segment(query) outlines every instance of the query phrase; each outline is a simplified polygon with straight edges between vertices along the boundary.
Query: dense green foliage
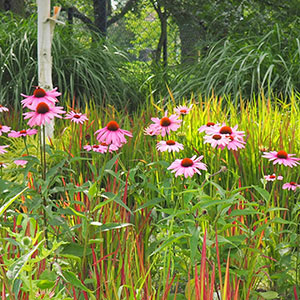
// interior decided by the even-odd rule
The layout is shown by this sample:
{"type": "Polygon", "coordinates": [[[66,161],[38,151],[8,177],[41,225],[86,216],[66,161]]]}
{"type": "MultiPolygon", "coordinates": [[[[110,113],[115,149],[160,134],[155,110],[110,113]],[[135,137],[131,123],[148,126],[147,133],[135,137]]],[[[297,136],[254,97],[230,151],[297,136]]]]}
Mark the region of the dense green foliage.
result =
{"type": "MultiPolygon", "coordinates": [[[[126,105],[130,100],[133,106],[140,101],[138,89],[136,85],[131,85],[134,81],[130,79],[132,75],[121,66],[128,61],[123,53],[117,49],[101,42],[91,43],[92,36],[84,31],[81,27],[70,28],[66,26],[57,26],[54,38],[52,55],[53,57],[53,85],[56,86],[72,99],[74,97],[83,103],[88,99],[94,99],[99,104],[107,103],[122,106],[126,105]]],[[[9,14],[1,15],[3,23],[0,27],[1,40],[0,45],[1,54],[0,59],[1,70],[0,79],[1,88],[0,95],[1,102],[17,108],[19,106],[21,93],[30,94],[34,86],[38,86],[36,57],[37,47],[36,38],[37,40],[36,18],[22,19],[16,18],[9,14]]]]}
{"type": "Polygon", "coordinates": [[[223,40],[211,46],[208,51],[199,57],[199,62],[195,65],[185,68],[178,73],[170,83],[174,93],[180,97],[193,92],[209,95],[213,91],[218,95],[230,95],[237,100],[241,96],[250,99],[261,90],[267,93],[274,93],[277,95],[291,96],[292,92],[299,89],[300,73],[298,66],[300,61],[300,52],[299,31],[296,30],[286,33],[277,26],[275,28],[262,37],[258,36],[252,36],[237,40],[231,39],[223,40]]]}

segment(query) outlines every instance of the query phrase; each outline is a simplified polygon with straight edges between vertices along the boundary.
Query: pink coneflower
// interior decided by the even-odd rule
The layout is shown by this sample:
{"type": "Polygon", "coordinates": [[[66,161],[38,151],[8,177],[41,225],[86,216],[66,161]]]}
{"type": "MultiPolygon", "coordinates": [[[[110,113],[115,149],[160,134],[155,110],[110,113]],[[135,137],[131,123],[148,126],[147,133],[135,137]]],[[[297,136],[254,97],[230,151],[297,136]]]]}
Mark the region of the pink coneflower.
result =
{"type": "Polygon", "coordinates": [[[77,113],[73,111],[72,111],[68,113],[67,113],[65,117],[65,119],[69,119],[73,122],[82,124],[86,121],[88,120],[88,119],[85,114],[79,113],[77,113]]]}
{"type": "Polygon", "coordinates": [[[180,127],[182,120],[178,119],[179,117],[178,115],[174,114],[169,117],[168,118],[167,111],[166,111],[164,116],[162,119],[156,118],[151,118],[151,120],[155,123],[151,126],[164,137],[166,134],[170,134],[170,131],[175,131],[180,127]]]}
{"type": "Polygon", "coordinates": [[[144,130],[144,134],[147,135],[151,136],[155,136],[160,134],[160,130],[158,129],[157,128],[155,124],[152,124],[150,125],[146,128],[144,130]]]}
{"type": "Polygon", "coordinates": [[[231,135],[227,137],[229,140],[228,144],[225,146],[221,145],[218,147],[222,149],[223,150],[226,146],[228,150],[232,150],[237,151],[238,149],[245,148],[245,146],[244,146],[246,143],[243,139],[237,136],[231,135]]]}
{"type": "Polygon", "coordinates": [[[240,148],[244,148],[245,146],[244,147],[245,142],[243,137],[245,136],[244,131],[237,131],[238,125],[236,125],[233,127],[228,126],[224,123],[221,125],[216,126],[211,126],[205,130],[206,134],[211,135],[216,135],[216,134],[224,136],[228,138],[229,138],[229,142],[225,145],[220,145],[219,148],[223,149],[227,146],[228,150],[232,150],[236,151],[240,148]]]}
{"type": "Polygon", "coordinates": [[[6,112],[10,110],[8,108],[1,105],[0,106],[0,112],[4,112],[5,111],[6,112]]]}
{"type": "Polygon", "coordinates": [[[6,164],[2,162],[0,162],[0,168],[7,168],[7,164],[6,164]]]}
{"type": "Polygon", "coordinates": [[[126,130],[121,129],[116,121],[110,121],[105,127],[96,131],[95,134],[97,134],[97,139],[100,143],[101,142],[108,144],[106,145],[113,144],[119,147],[123,144],[127,142],[125,135],[131,137],[132,137],[132,133],[126,130]]]}
{"type": "Polygon", "coordinates": [[[57,92],[57,88],[54,89],[50,91],[46,91],[42,88],[38,87],[37,86],[33,94],[34,95],[29,96],[24,94],[20,94],[27,99],[25,99],[21,100],[23,107],[27,107],[31,109],[33,109],[41,102],[43,102],[51,106],[58,102],[57,97],[61,95],[61,93],[57,92]]]}
{"type": "Polygon", "coordinates": [[[228,136],[233,136],[241,140],[242,140],[244,136],[245,136],[244,131],[237,131],[238,125],[236,125],[233,127],[228,126],[224,123],[221,125],[216,125],[208,127],[206,131],[207,134],[217,134],[217,133],[228,136]]]}
{"type": "Polygon", "coordinates": [[[218,124],[213,123],[215,122],[209,122],[205,125],[202,125],[198,130],[199,133],[204,132],[206,132],[207,134],[206,130],[207,132],[207,129],[211,129],[211,127],[216,126],[216,127],[220,125],[218,124]]]}
{"type": "Polygon", "coordinates": [[[54,117],[63,118],[58,114],[62,114],[66,111],[62,111],[63,107],[60,107],[50,106],[45,102],[41,102],[36,106],[35,111],[29,112],[22,114],[25,116],[24,119],[31,119],[28,121],[28,125],[32,127],[36,125],[39,126],[46,124],[44,123],[49,123],[54,117]]]}
{"type": "Polygon", "coordinates": [[[173,140],[168,140],[166,141],[161,141],[157,143],[156,147],[158,151],[162,152],[166,151],[171,152],[171,151],[178,152],[181,150],[183,150],[183,144],[177,142],[173,140]]]}
{"type": "Polygon", "coordinates": [[[283,184],[282,188],[285,189],[296,191],[295,190],[300,187],[300,185],[295,182],[291,182],[283,184]]]}
{"type": "Polygon", "coordinates": [[[268,181],[283,180],[283,177],[279,175],[278,177],[274,172],[272,175],[265,175],[264,178],[268,181]]]}
{"type": "Polygon", "coordinates": [[[6,126],[2,125],[0,125],[0,135],[1,137],[2,133],[6,133],[10,131],[11,127],[6,126]]]}
{"type": "Polygon", "coordinates": [[[108,149],[109,152],[116,151],[120,148],[119,147],[113,144],[108,145],[105,143],[101,143],[99,144],[91,145],[87,145],[83,147],[86,151],[92,151],[100,153],[106,153],[108,149]]]}
{"type": "MultiPolygon", "coordinates": [[[[27,164],[29,162],[26,160],[17,159],[19,160],[14,160],[14,163],[19,166],[23,166],[27,164]]],[[[28,156],[27,155],[27,154],[23,154],[22,157],[28,156]]]]}
{"type": "Polygon", "coordinates": [[[96,145],[86,145],[82,148],[85,150],[89,152],[90,151],[98,152],[99,153],[103,153],[101,145],[94,144],[96,145]]]}
{"type": "Polygon", "coordinates": [[[207,168],[205,164],[199,161],[202,160],[203,156],[196,158],[196,155],[191,158],[177,159],[168,167],[168,170],[173,170],[170,172],[174,173],[175,171],[175,177],[179,176],[180,175],[184,175],[185,178],[190,177],[191,177],[196,173],[200,174],[202,173],[198,170],[207,170],[207,168]]]}
{"type": "Polygon", "coordinates": [[[296,155],[294,154],[289,154],[286,152],[282,150],[277,152],[276,151],[264,152],[262,156],[262,157],[267,158],[271,161],[273,161],[273,165],[277,164],[282,164],[285,166],[293,167],[298,165],[299,158],[291,157],[296,155]]]}
{"type": "Polygon", "coordinates": [[[189,113],[192,108],[193,104],[192,103],[189,107],[185,106],[181,106],[181,105],[175,108],[174,110],[176,114],[180,116],[181,115],[187,115],[189,113]]]}
{"type": "Polygon", "coordinates": [[[0,146],[0,154],[3,154],[7,152],[8,151],[4,149],[10,146],[8,145],[3,145],[5,146],[0,146]]]}
{"type": "Polygon", "coordinates": [[[107,145],[106,143],[102,143],[100,144],[102,148],[102,150],[103,152],[101,153],[106,153],[108,150],[111,154],[111,152],[116,151],[121,147],[122,147],[123,144],[116,146],[118,145],[113,144],[107,145]]]}
{"type": "Polygon", "coordinates": [[[20,131],[16,131],[12,130],[8,135],[8,137],[18,138],[20,137],[24,137],[28,135],[33,135],[38,133],[38,130],[34,129],[28,129],[24,130],[24,129],[20,131]]]}
{"type": "Polygon", "coordinates": [[[220,134],[215,134],[211,135],[208,135],[204,136],[204,143],[210,143],[213,148],[217,147],[218,146],[223,146],[225,147],[229,142],[229,138],[224,135],[220,134]]]}

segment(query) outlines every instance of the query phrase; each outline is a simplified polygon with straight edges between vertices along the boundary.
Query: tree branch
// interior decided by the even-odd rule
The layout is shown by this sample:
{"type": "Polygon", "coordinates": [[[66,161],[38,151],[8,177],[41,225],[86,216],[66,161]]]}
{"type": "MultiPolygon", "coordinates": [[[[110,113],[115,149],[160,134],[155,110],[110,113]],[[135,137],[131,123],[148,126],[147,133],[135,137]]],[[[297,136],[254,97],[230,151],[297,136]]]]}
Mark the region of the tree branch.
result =
{"type": "Polygon", "coordinates": [[[133,6],[139,0],[128,0],[124,7],[122,8],[121,12],[111,17],[107,22],[107,27],[115,23],[123,17],[133,6]]]}
{"type": "Polygon", "coordinates": [[[83,23],[87,24],[88,28],[91,30],[96,31],[94,32],[99,32],[99,29],[97,28],[92,20],[84,14],[79,11],[76,7],[73,6],[69,8],[71,11],[73,15],[73,17],[75,17],[82,21],[83,23]]]}

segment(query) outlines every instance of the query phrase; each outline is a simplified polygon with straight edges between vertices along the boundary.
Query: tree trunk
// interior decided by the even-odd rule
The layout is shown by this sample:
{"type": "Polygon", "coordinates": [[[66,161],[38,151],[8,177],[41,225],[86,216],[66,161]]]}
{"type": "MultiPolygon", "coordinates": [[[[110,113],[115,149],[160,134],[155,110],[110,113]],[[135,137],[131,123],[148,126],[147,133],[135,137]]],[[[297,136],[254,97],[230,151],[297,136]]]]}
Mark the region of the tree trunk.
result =
{"type": "Polygon", "coordinates": [[[7,11],[12,11],[12,12],[20,15],[23,16],[25,15],[25,7],[24,0],[0,0],[0,10],[7,11]]]}
{"type": "Polygon", "coordinates": [[[156,63],[160,63],[161,59],[161,53],[163,49],[163,64],[166,68],[167,64],[167,20],[168,16],[167,16],[166,12],[161,12],[159,15],[161,32],[158,44],[156,51],[156,63]]]}
{"type": "Polygon", "coordinates": [[[93,0],[94,8],[94,22],[95,26],[99,29],[100,32],[103,37],[106,37],[107,33],[107,5],[106,0],[93,0]]]}
{"type": "Polygon", "coordinates": [[[186,18],[185,22],[178,22],[179,33],[181,42],[181,63],[184,64],[194,64],[198,59],[197,43],[199,42],[201,35],[200,31],[193,23],[188,21],[186,18]]]}
{"type": "Polygon", "coordinates": [[[205,39],[206,32],[206,28],[202,25],[200,20],[187,11],[178,11],[172,6],[167,7],[170,11],[179,30],[179,34],[181,42],[181,63],[186,64],[194,64],[198,59],[198,55],[197,44],[201,40],[205,39]]]}
{"type": "MultiPolygon", "coordinates": [[[[52,63],[51,48],[54,28],[55,24],[54,20],[49,21],[50,15],[50,0],[37,0],[38,16],[38,38],[37,36],[38,44],[38,85],[46,90],[53,90],[52,77],[52,63]]],[[[53,122],[46,124],[46,136],[52,138],[54,130],[54,119],[53,122]]]]}

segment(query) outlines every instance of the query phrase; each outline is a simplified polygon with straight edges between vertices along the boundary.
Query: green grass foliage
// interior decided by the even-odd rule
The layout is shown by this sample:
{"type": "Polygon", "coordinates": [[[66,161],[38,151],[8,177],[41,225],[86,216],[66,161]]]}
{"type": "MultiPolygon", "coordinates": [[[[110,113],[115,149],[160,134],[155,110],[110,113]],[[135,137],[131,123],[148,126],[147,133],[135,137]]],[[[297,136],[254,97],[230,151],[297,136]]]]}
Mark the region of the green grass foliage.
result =
{"type": "MultiPolygon", "coordinates": [[[[121,107],[127,106],[135,107],[140,101],[140,95],[132,77],[134,73],[122,67],[127,61],[126,56],[121,51],[98,39],[92,43],[93,36],[83,28],[75,25],[71,28],[66,25],[56,25],[52,50],[53,64],[53,86],[57,87],[72,99],[76,97],[84,103],[88,99],[93,99],[98,104],[111,104],[121,107]]],[[[0,63],[1,67],[0,78],[1,89],[0,94],[0,103],[19,108],[20,98],[20,93],[31,94],[34,86],[38,86],[37,69],[37,33],[36,18],[20,19],[9,14],[1,14],[2,22],[0,28],[1,39],[0,44],[0,63]]]]}
{"type": "Polygon", "coordinates": [[[178,72],[175,77],[169,83],[175,95],[181,97],[193,92],[205,95],[209,95],[213,92],[218,95],[231,95],[232,100],[238,100],[240,96],[246,99],[250,99],[262,91],[266,94],[284,95],[283,97],[291,96],[292,91],[299,89],[300,72],[298,67],[300,59],[300,52],[299,31],[296,26],[292,27],[289,31],[282,31],[279,26],[275,26],[275,28],[263,36],[246,36],[240,39],[229,38],[210,45],[205,53],[200,53],[198,61],[195,65],[185,68],[178,72]]]}

